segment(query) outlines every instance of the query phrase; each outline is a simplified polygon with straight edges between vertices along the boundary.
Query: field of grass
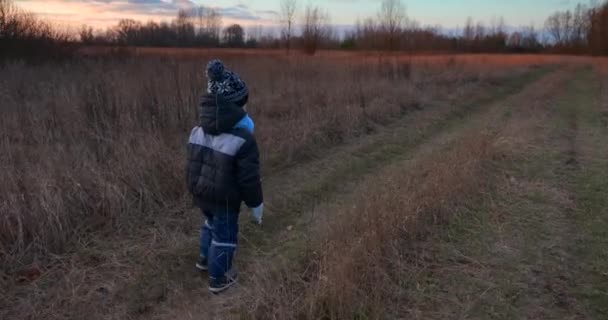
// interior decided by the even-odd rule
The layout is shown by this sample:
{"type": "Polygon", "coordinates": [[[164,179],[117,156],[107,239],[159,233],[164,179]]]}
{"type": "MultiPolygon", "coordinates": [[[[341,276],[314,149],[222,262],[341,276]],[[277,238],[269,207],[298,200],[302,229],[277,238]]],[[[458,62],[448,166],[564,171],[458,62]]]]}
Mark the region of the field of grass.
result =
{"type": "Polygon", "coordinates": [[[18,63],[0,64],[0,166],[0,288],[0,319],[219,319],[232,318],[283,319],[502,318],[563,319],[570,318],[601,319],[607,316],[608,224],[608,189],[606,141],[608,117],[608,60],[555,56],[458,55],[452,56],[387,56],[327,52],[313,58],[265,52],[139,49],[125,57],[90,54],[66,63],[33,65],[18,63]],[[185,140],[197,120],[197,101],[205,86],[203,67],[208,59],[218,56],[247,81],[251,94],[248,110],[256,123],[256,136],[261,150],[267,213],[262,229],[243,219],[237,264],[242,276],[240,285],[223,296],[213,297],[207,293],[205,279],[194,271],[201,214],[190,207],[184,180],[185,140]]]}

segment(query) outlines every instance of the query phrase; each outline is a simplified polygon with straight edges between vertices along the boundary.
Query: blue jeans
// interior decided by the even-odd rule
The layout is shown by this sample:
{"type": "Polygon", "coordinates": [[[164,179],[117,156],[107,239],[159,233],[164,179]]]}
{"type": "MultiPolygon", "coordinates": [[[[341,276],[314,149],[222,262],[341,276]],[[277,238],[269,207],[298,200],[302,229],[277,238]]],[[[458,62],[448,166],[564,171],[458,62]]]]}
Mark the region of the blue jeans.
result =
{"type": "Polygon", "coordinates": [[[206,219],[201,228],[200,237],[200,256],[207,258],[209,276],[213,278],[219,278],[224,277],[225,273],[232,268],[233,257],[237,248],[238,226],[238,220],[239,212],[232,212],[228,211],[220,212],[214,212],[202,211],[206,219]]]}

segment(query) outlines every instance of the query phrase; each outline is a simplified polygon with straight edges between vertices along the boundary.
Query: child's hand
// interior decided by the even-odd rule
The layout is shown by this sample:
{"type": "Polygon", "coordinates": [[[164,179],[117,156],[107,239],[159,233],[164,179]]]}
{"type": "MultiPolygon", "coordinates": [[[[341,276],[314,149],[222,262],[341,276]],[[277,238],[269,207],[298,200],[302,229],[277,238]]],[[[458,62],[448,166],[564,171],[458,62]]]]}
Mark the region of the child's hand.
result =
{"type": "Polygon", "coordinates": [[[261,204],[261,205],[255,208],[250,208],[252,217],[255,222],[260,225],[262,224],[263,212],[263,204],[261,204]]]}

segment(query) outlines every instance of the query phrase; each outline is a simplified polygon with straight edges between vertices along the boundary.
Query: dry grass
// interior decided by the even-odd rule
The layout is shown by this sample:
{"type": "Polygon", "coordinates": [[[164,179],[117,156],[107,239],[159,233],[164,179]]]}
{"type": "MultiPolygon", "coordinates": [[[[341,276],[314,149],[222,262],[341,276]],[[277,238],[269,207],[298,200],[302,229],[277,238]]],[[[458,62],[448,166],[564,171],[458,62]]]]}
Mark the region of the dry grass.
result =
{"type": "MultiPolygon", "coordinates": [[[[356,144],[359,137],[382,128],[412,111],[432,107],[440,101],[444,104],[479,94],[478,90],[522,74],[534,65],[560,62],[554,57],[525,58],[501,56],[483,58],[466,56],[418,58],[352,56],[343,60],[331,55],[312,58],[228,52],[203,51],[183,56],[178,53],[165,52],[129,58],[88,58],[59,65],[29,65],[17,63],[0,66],[0,99],[3,116],[0,120],[0,179],[4,182],[0,188],[0,285],[21,294],[10,299],[20,301],[13,311],[36,305],[33,315],[48,315],[59,301],[49,295],[42,298],[32,292],[45,291],[45,280],[37,284],[35,280],[53,268],[65,270],[68,281],[61,284],[74,304],[84,312],[92,299],[97,299],[97,288],[90,288],[86,296],[79,293],[92,278],[103,282],[103,276],[95,273],[99,265],[110,265],[107,270],[120,270],[125,282],[133,281],[138,271],[116,261],[132,255],[145,260],[148,254],[138,250],[149,250],[158,239],[137,239],[138,230],[169,227],[154,225],[187,201],[183,185],[184,141],[196,120],[196,103],[204,85],[202,70],[207,59],[219,55],[248,82],[252,94],[248,109],[256,123],[256,135],[261,148],[265,175],[271,175],[278,169],[322,156],[328,149],[341,144],[356,144]],[[127,244],[118,252],[107,252],[110,242],[127,244]],[[37,296],[34,304],[26,301],[37,296]]],[[[320,253],[351,241],[354,234],[362,234],[345,261],[331,261],[340,258],[327,255],[317,258],[337,267],[326,269],[317,264],[306,290],[315,290],[307,302],[313,309],[296,308],[297,313],[313,316],[375,313],[379,301],[389,293],[383,291],[372,297],[371,310],[356,307],[357,300],[376,281],[390,280],[387,270],[373,259],[384,259],[386,252],[374,252],[370,246],[376,241],[391,240],[390,251],[406,243],[409,236],[388,239],[384,237],[400,230],[412,233],[415,220],[403,218],[422,212],[437,218],[467,200],[461,197],[469,189],[478,187],[479,166],[493,151],[484,135],[458,145],[448,156],[438,154],[429,161],[438,167],[421,166],[418,175],[397,174],[388,181],[378,181],[371,187],[388,191],[359,196],[369,199],[359,209],[338,211],[338,217],[322,235],[331,241],[319,243],[320,253]],[[334,300],[334,293],[359,285],[360,289],[348,292],[354,300],[334,300]],[[324,277],[343,273],[348,276],[330,287],[323,284],[324,277]],[[357,274],[357,268],[365,267],[356,256],[370,251],[363,259],[373,271],[357,274]],[[404,215],[379,212],[374,208],[384,202],[392,202],[382,206],[404,215]],[[388,192],[399,186],[410,192],[388,192]],[[359,221],[348,218],[355,213],[359,221]]],[[[285,305],[272,300],[259,306],[258,312],[277,307],[277,314],[290,315],[285,305]]],[[[102,300],[100,309],[108,308],[113,301],[102,300]]],[[[293,291],[282,297],[293,297],[293,291]]]]}
{"type": "Polygon", "coordinates": [[[596,58],[594,62],[595,62],[594,66],[597,74],[599,78],[600,90],[600,100],[601,98],[600,107],[602,110],[601,115],[605,120],[606,125],[608,126],[608,58],[596,58]]]}
{"type": "Polygon", "coordinates": [[[481,190],[485,190],[489,181],[484,173],[485,163],[497,154],[490,135],[475,133],[462,138],[451,150],[442,150],[404,170],[403,166],[397,166],[385,171],[375,180],[368,183],[352,196],[352,203],[335,208],[331,216],[310,238],[312,242],[301,268],[285,270],[279,267],[275,272],[257,274],[255,293],[247,297],[244,312],[253,318],[298,319],[351,319],[356,318],[371,319],[390,318],[407,306],[404,288],[411,284],[410,266],[424,262],[415,253],[414,240],[425,235],[429,228],[455,214],[460,206],[470,203],[481,190]]]}
{"type": "MultiPolygon", "coordinates": [[[[425,300],[427,280],[417,274],[429,272],[439,267],[423,239],[466,209],[488,199],[487,194],[495,191],[497,178],[502,178],[504,173],[494,170],[495,162],[513,158],[515,152],[519,158],[531,139],[539,135],[536,126],[546,118],[547,101],[559,84],[563,83],[566,72],[562,72],[557,76],[548,77],[526,89],[526,94],[501,103],[503,109],[494,109],[477,124],[472,124],[445,146],[432,145],[433,151],[428,154],[417,154],[410,163],[400,163],[387,169],[367,180],[345,201],[315,213],[321,221],[315,223],[318,229],[311,228],[303,259],[295,265],[279,256],[261,267],[254,277],[253,284],[242,305],[242,311],[247,317],[261,319],[375,319],[398,318],[408,314],[416,317],[418,305],[416,299],[425,300]],[[513,118],[505,123],[503,112],[513,118]]],[[[468,265],[477,263],[462,256],[468,265]]]]}
{"type": "MultiPolygon", "coordinates": [[[[86,242],[89,233],[128,234],[145,217],[151,217],[184,197],[182,175],[184,138],[196,119],[196,103],[204,85],[201,71],[208,56],[193,58],[149,57],[119,61],[111,59],[92,59],[57,65],[32,66],[16,63],[2,66],[0,81],[3,115],[1,120],[2,178],[0,236],[3,270],[13,273],[32,263],[45,265],[44,257],[64,252],[68,243],[86,242]]],[[[345,64],[330,60],[316,59],[247,56],[237,57],[229,55],[226,62],[247,80],[251,88],[249,110],[253,115],[266,169],[311,157],[323,148],[374,130],[415,108],[430,104],[434,99],[473,87],[477,83],[495,80],[518,71],[488,67],[483,70],[470,69],[470,65],[448,61],[435,65],[373,63],[361,65],[345,64]]]]}

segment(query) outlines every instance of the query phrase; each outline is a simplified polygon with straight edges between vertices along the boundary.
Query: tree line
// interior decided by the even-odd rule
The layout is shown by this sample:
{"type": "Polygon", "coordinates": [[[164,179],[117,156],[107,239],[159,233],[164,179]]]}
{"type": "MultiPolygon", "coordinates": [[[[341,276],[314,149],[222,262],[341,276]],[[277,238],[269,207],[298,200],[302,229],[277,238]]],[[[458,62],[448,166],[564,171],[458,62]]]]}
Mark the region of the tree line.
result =
{"type": "Polygon", "coordinates": [[[89,45],[175,47],[285,48],[288,53],[292,49],[297,49],[313,55],[319,49],[377,50],[417,52],[423,51],[462,52],[547,52],[579,54],[608,55],[608,1],[594,5],[578,5],[571,10],[556,12],[548,17],[542,30],[533,26],[510,29],[502,18],[493,19],[488,25],[468,19],[460,31],[447,32],[438,27],[423,27],[408,16],[402,0],[383,0],[376,15],[356,22],[352,29],[341,34],[331,25],[331,18],[328,12],[319,6],[308,5],[301,9],[297,0],[280,0],[280,33],[266,32],[260,25],[246,29],[238,23],[223,27],[222,18],[217,10],[202,6],[178,11],[176,17],[170,22],[141,22],[129,19],[120,20],[117,25],[108,28],[104,31],[96,31],[84,25],[77,34],[58,30],[51,25],[38,19],[32,14],[19,9],[9,0],[0,0],[0,56],[11,54],[18,56],[31,52],[61,52],[77,43],[89,45]]]}
{"type": "Polygon", "coordinates": [[[0,0],[0,58],[15,57],[15,58],[26,57],[40,57],[45,59],[63,57],[70,54],[75,46],[74,42],[76,38],[68,32],[63,31],[56,28],[51,24],[36,18],[34,14],[21,10],[9,0],[0,0]]]}
{"type": "Polygon", "coordinates": [[[237,25],[230,26],[223,30],[225,42],[222,41],[222,16],[214,9],[201,6],[188,10],[179,10],[175,19],[170,22],[161,22],[149,21],[145,23],[130,19],[121,19],[116,26],[108,28],[105,32],[95,32],[91,27],[83,26],[79,35],[82,42],[89,45],[96,44],[104,44],[138,46],[177,47],[217,47],[223,44],[230,46],[244,46],[244,32],[241,26],[237,25]]]}
{"type": "Polygon", "coordinates": [[[572,10],[560,11],[556,12],[547,18],[545,25],[547,32],[551,38],[553,51],[577,54],[608,55],[608,1],[603,4],[592,6],[587,6],[579,4],[572,10]]]}
{"type": "Polygon", "coordinates": [[[488,26],[481,22],[474,22],[472,18],[468,18],[461,32],[452,35],[441,31],[441,27],[420,27],[418,23],[407,17],[403,3],[399,0],[384,0],[377,16],[357,22],[353,31],[348,33],[341,47],[370,50],[431,51],[466,52],[478,53],[483,52],[547,52],[577,54],[608,55],[608,1],[598,4],[587,6],[579,3],[573,10],[558,11],[547,18],[543,29],[536,29],[533,25],[509,30],[503,18],[493,19],[488,26]]]}

